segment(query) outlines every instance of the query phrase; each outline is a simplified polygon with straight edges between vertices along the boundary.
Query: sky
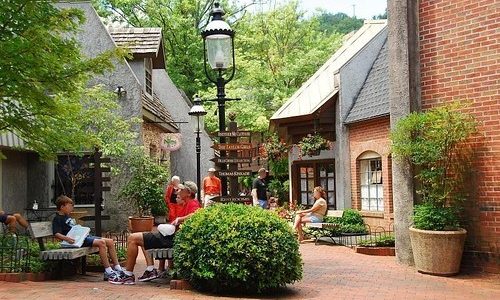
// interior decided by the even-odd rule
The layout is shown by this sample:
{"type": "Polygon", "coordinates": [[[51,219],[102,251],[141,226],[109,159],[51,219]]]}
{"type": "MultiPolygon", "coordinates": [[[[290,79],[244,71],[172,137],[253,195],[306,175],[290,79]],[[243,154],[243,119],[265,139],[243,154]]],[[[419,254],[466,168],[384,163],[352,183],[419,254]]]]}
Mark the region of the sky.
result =
{"type": "Polygon", "coordinates": [[[383,14],[387,6],[387,0],[299,0],[300,7],[308,12],[314,12],[316,8],[321,8],[327,11],[333,13],[342,12],[352,17],[354,10],[356,18],[369,19],[376,15],[383,14]]]}

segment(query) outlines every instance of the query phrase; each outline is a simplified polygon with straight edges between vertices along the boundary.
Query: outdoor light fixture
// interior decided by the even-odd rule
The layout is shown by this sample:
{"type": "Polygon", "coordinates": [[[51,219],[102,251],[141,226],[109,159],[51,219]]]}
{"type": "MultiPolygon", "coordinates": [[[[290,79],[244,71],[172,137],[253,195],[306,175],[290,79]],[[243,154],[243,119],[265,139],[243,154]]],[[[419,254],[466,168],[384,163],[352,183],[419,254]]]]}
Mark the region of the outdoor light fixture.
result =
{"type": "Polygon", "coordinates": [[[192,122],[194,131],[196,134],[196,148],[197,170],[197,176],[198,198],[200,202],[202,197],[199,197],[200,193],[199,194],[200,188],[201,175],[200,168],[200,161],[201,147],[200,134],[203,129],[204,125],[204,117],[207,113],[204,108],[201,104],[201,99],[195,94],[194,100],[194,104],[188,113],[191,117],[192,122]]]}
{"type": "Polygon", "coordinates": [[[114,91],[114,93],[118,95],[119,98],[120,96],[120,98],[125,96],[127,92],[125,92],[127,91],[123,88],[124,87],[119,85],[114,91]]]}
{"type": "MultiPolygon", "coordinates": [[[[225,85],[233,79],[235,72],[234,41],[234,32],[228,24],[223,19],[224,11],[220,6],[219,1],[215,1],[211,14],[212,18],[206,27],[201,33],[204,44],[204,70],[207,78],[217,86],[217,99],[215,99],[218,103],[219,131],[226,131],[225,114],[225,102],[231,100],[237,100],[226,98],[225,89],[225,85]]],[[[223,177],[221,181],[222,196],[227,195],[227,178],[223,177]]],[[[225,138],[220,136],[220,143],[225,143],[225,138]]],[[[226,170],[227,165],[221,165],[220,170],[226,170]]],[[[225,156],[225,151],[220,151],[221,156],[225,156]]]]}

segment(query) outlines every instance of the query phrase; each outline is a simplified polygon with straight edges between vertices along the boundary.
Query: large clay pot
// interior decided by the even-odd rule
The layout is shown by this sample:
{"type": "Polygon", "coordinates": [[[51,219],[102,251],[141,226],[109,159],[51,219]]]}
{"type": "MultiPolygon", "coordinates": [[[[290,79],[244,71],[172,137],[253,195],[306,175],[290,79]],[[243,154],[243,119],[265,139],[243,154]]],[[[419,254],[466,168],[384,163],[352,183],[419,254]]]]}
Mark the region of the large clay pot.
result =
{"type": "Polygon", "coordinates": [[[461,229],[454,231],[433,231],[416,229],[410,226],[410,237],[416,269],[421,273],[444,276],[449,276],[459,273],[466,235],[466,229],[461,229]]]}
{"type": "Polygon", "coordinates": [[[154,217],[150,216],[147,216],[143,217],[129,217],[129,221],[130,227],[131,232],[148,232],[152,231],[154,223],[154,217]]]}

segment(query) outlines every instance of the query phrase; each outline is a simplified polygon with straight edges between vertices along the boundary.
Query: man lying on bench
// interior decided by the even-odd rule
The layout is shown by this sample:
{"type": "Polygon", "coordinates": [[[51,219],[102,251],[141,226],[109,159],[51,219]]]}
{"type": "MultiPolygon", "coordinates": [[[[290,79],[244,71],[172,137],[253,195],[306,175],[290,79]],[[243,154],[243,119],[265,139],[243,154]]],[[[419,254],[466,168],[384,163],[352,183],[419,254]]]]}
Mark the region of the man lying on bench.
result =
{"type": "Polygon", "coordinates": [[[28,222],[18,213],[8,214],[10,213],[5,213],[4,211],[0,211],[0,222],[5,224],[7,226],[10,233],[15,233],[16,231],[16,224],[18,224],[22,226],[25,230],[28,226],[28,222]]]}
{"type": "MultiPolygon", "coordinates": [[[[111,278],[108,281],[113,284],[135,284],[135,276],[133,272],[140,246],[146,249],[173,248],[174,232],[169,232],[168,228],[163,232],[139,232],[131,234],[128,238],[127,258],[126,269],[121,273],[119,277],[111,278]]],[[[194,182],[188,181],[183,184],[178,185],[177,205],[179,205],[178,216],[172,223],[176,228],[196,211],[200,207],[199,203],[195,198],[197,191],[197,187],[194,182]]],[[[138,281],[148,281],[158,277],[158,272],[154,267],[154,261],[150,255],[146,255],[146,259],[147,267],[143,275],[138,278],[138,281]]]]}
{"type": "Polygon", "coordinates": [[[326,213],[328,208],[326,200],[324,198],[326,197],[326,193],[321,186],[318,186],[313,189],[313,195],[315,202],[312,207],[312,208],[304,210],[300,210],[296,212],[294,227],[297,232],[299,243],[304,239],[302,227],[304,223],[321,223],[326,213]]]}

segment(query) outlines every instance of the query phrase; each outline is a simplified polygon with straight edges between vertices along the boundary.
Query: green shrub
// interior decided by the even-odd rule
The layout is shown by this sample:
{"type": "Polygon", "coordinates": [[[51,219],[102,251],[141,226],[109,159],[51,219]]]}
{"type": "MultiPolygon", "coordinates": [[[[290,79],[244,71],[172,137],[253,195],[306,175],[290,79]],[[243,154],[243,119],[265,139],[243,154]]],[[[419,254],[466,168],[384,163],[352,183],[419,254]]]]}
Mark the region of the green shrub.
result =
{"type": "Polygon", "coordinates": [[[339,231],[342,233],[361,233],[363,234],[368,232],[364,224],[342,224],[338,230],[339,231]]]}
{"type": "Polygon", "coordinates": [[[345,209],[342,217],[340,223],[344,225],[364,225],[364,221],[359,211],[352,209],[345,209]]]}
{"type": "Polygon", "coordinates": [[[414,226],[419,229],[426,230],[435,230],[439,231],[450,230],[454,230],[460,226],[459,218],[458,207],[449,207],[437,206],[430,202],[426,202],[426,203],[415,206],[414,211],[414,226]]]}
{"type": "Polygon", "coordinates": [[[176,254],[174,258],[175,273],[182,278],[187,279],[196,288],[215,292],[224,291],[260,292],[270,289],[284,286],[302,278],[302,264],[298,243],[289,225],[275,214],[255,207],[235,204],[220,204],[199,211],[187,220],[176,235],[174,250],[176,254]]]}
{"type": "Polygon", "coordinates": [[[395,240],[394,236],[389,234],[385,234],[375,238],[376,239],[371,239],[362,241],[358,243],[358,245],[366,247],[394,247],[395,245],[395,240]]]}

